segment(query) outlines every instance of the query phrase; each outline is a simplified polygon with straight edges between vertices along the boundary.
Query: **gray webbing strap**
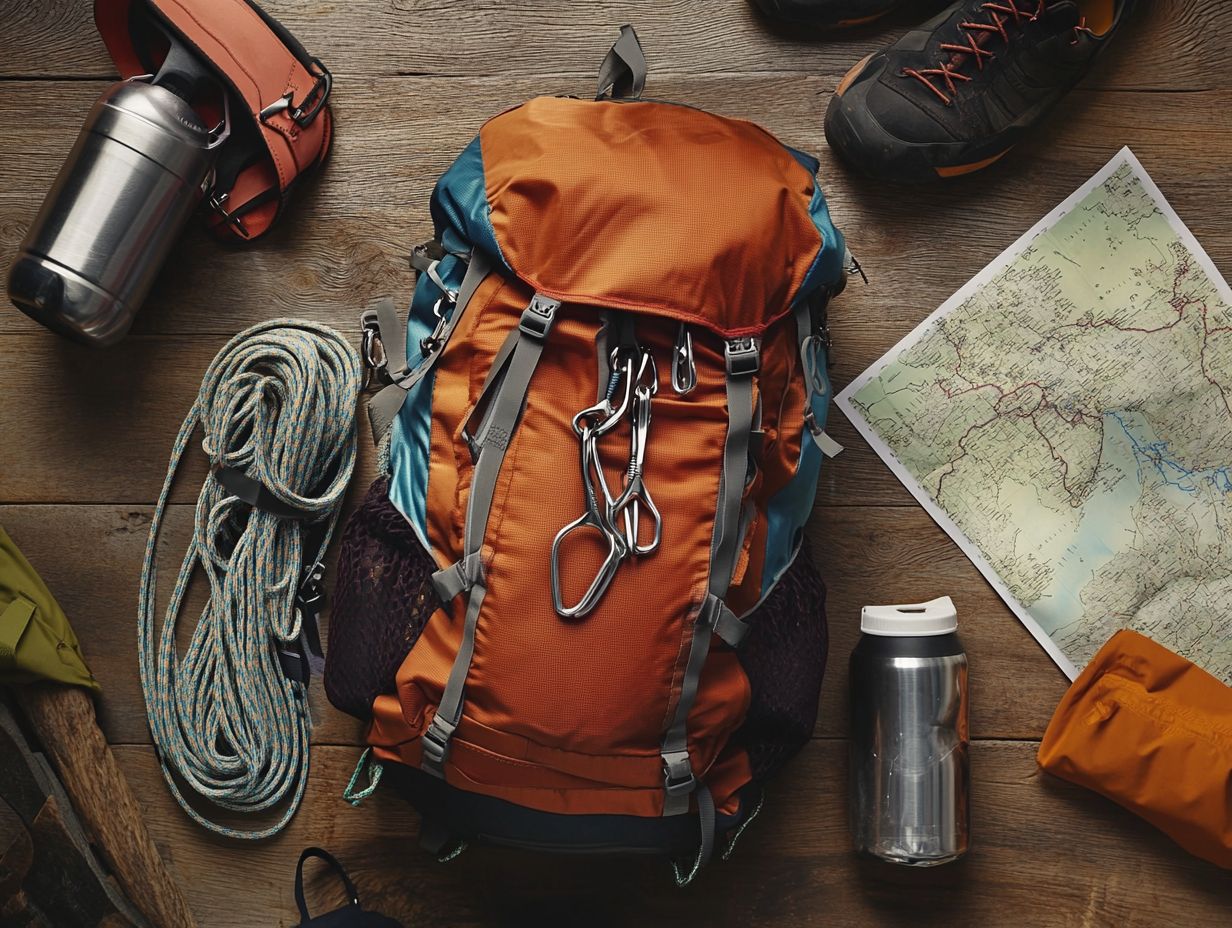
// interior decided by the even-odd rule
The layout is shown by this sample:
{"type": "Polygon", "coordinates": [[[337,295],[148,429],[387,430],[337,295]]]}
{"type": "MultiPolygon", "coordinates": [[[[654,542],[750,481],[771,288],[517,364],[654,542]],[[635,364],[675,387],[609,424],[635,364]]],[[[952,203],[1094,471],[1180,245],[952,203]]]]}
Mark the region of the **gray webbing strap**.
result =
{"type": "Polygon", "coordinates": [[[709,789],[703,783],[697,791],[699,814],[699,846],[697,854],[688,872],[683,871],[673,860],[672,865],[677,886],[682,888],[690,884],[700,871],[709,861],[713,853],[716,825],[716,811],[712,795],[709,789]]]}
{"type": "Polygon", "coordinates": [[[482,577],[482,560],[479,551],[465,557],[446,568],[434,572],[430,579],[442,603],[448,603],[462,592],[471,588],[482,577]]]}
{"type": "Polygon", "coordinates": [[[469,493],[464,534],[463,557],[459,564],[445,569],[442,584],[445,592],[469,592],[463,627],[463,638],[434,718],[422,738],[423,753],[421,766],[424,771],[442,778],[452,736],[461,718],[465,684],[473,656],[477,623],[486,591],[481,560],[481,549],[491,509],[496,484],[507,449],[524,407],[531,379],[560,305],[558,301],[536,293],[522,315],[517,328],[517,336],[484,423],[475,439],[479,451],[469,493]],[[451,571],[456,575],[456,581],[446,579],[451,571]]]}
{"type": "MultiPolygon", "coordinates": [[[[802,373],[810,396],[824,393],[828,388],[818,368],[819,361],[813,349],[813,341],[823,337],[814,332],[812,313],[806,301],[800,301],[794,311],[797,327],[797,337],[802,373]]],[[[810,404],[806,398],[806,403],[804,420],[807,431],[818,447],[826,457],[833,458],[843,451],[843,447],[826,433],[817,422],[810,404]]],[[[820,363],[825,364],[824,357],[820,363]]]]}
{"type": "Polygon", "coordinates": [[[459,432],[471,448],[473,460],[478,456],[479,447],[471,429],[472,420],[478,415],[483,419],[485,410],[489,408],[489,401],[491,394],[498,382],[499,377],[503,374],[508,360],[519,339],[519,329],[513,328],[505,339],[495,355],[486,375],[478,397],[463,421],[459,432]]]}
{"type": "Polygon", "coordinates": [[[738,647],[748,632],[749,626],[729,608],[723,600],[712,593],[708,593],[702,611],[709,611],[709,616],[706,620],[718,637],[727,644],[733,647],[738,647]]]}
{"type": "Polygon", "coordinates": [[[491,270],[491,264],[481,251],[476,250],[472,253],[450,318],[442,329],[430,354],[413,370],[408,369],[405,331],[392,301],[387,299],[380,301],[375,308],[386,359],[386,368],[395,380],[377,393],[368,403],[368,414],[374,442],[378,445],[389,429],[402,407],[409,392],[434,366],[441,356],[475,291],[491,270]]]}
{"type": "Polygon", "coordinates": [[[711,604],[725,595],[730,584],[739,548],[740,511],[748,468],[749,441],[753,422],[753,377],[759,367],[760,345],[755,338],[729,340],[726,347],[728,427],[724,448],[723,468],[712,543],[708,593],[697,611],[680,695],[672,720],[661,747],[665,776],[664,816],[688,812],[690,796],[697,784],[688,753],[686,720],[695,702],[702,671],[710,648],[710,638],[722,613],[711,604]]]}
{"type": "Polygon", "coordinates": [[[620,36],[606,55],[601,65],[595,100],[607,97],[629,99],[639,99],[643,92],[647,74],[647,62],[635,31],[631,25],[622,25],[620,36]]]}

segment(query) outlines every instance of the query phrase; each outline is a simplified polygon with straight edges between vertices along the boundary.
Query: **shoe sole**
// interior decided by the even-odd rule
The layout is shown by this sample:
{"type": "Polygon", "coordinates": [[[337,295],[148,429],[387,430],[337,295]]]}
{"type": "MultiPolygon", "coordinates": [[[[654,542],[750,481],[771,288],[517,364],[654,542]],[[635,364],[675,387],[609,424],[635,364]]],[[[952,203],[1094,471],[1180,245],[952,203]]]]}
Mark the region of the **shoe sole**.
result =
{"type": "Polygon", "coordinates": [[[973,173],[988,167],[1006,155],[1013,147],[1013,143],[998,145],[996,138],[977,147],[967,143],[911,143],[893,137],[867,116],[862,100],[853,101],[845,99],[852,86],[874,57],[875,53],[864,58],[846,73],[837,86],[825,117],[825,133],[831,146],[845,162],[860,172],[875,179],[902,182],[927,183],[973,173]]]}

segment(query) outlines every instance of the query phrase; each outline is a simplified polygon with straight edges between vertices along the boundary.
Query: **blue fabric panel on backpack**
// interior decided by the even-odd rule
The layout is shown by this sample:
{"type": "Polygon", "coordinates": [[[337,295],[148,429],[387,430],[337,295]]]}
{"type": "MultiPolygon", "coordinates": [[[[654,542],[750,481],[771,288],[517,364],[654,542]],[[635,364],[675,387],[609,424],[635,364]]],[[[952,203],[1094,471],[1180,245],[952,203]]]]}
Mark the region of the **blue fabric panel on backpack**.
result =
{"type": "MultiPolygon", "coordinates": [[[[802,438],[796,476],[767,503],[767,539],[761,594],[765,594],[789,567],[799,544],[802,532],[812,510],[823,457],[821,451],[801,421],[802,438]]],[[[826,202],[819,183],[815,184],[810,206],[810,215],[821,236],[822,245],[796,296],[797,300],[810,298],[818,289],[833,287],[844,275],[845,242],[842,235],[832,224],[826,202]]],[[[824,356],[817,359],[817,368],[826,385],[824,393],[810,393],[809,402],[818,427],[824,428],[831,398],[831,390],[824,356]]],[[[815,175],[819,167],[817,159],[794,149],[787,148],[798,162],[815,175]]]]}
{"type": "MultiPolygon", "coordinates": [[[[477,136],[438,181],[430,203],[437,236],[448,253],[436,270],[451,290],[460,288],[467,264],[458,255],[468,255],[475,246],[502,261],[490,220],[490,208],[487,201],[480,140],[477,136]]],[[[391,432],[389,497],[395,506],[402,512],[428,550],[426,513],[431,445],[431,419],[435,374],[432,370],[408,394],[391,432]]],[[[420,344],[436,326],[434,307],[442,293],[425,273],[418,281],[410,309],[407,328],[407,358],[412,360],[422,357],[420,344]]]]}
{"type": "MultiPolygon", "coordinates": [[[[792,480],[768,501],[766,514],[767,522],[766,556],[764,564],[761,595],[765,595],[789,567],[798,547],[804,526],[811,514],[824,455],[802,422],[801,450],[796,473],[792,480]]],[[[809,402],[818,426],[824,429],[832,393],[826,367],[825,356],[818,358],[818,368],[826,385],[825,393],[811,393],[809,402]]]]}
{"type": "MultiPolygon", "coordinates": [[[[844,263],[846,250],[844,238],[832,223],[826,201],[819,181],[815,181],[809,209],[811,219],[821,235],[822,245],[797,294],[798,299],[822,287],[828,287],[840,280],[845,272],[844,263]]],[[[789,151],[797,161],[815,176],[819,168],[819,162],[813,157],[789,147],[789,151]]]]}
{"type": "Polygon", "coordinates": [[[439,180],[432,197],[430,208],[438,236],[447,250],[469,252],[473,245],[507,266],[496,240],[490,217],[490,205],[487,200],[481,141],[478,135],[468,146],[439,180]]]}
{"type": "MultiPolygon", "coordinates": [[[[431,434],[431,416],[435,374],[433,369],[409,391],[391,430],[389,498],[407,519],[428,551],[426,514],[431,434]]],[[[436,323],[434,307],[443,294],[427,274],[422,274],[415,289],[407,324],[407,358],[412,361],[422,357],[421,342],[430,335],[436,323]]],[[[436,270],[451,289],[458,289],[465,272],[466,263],[452,253],[442,259],[436,270]]]]}

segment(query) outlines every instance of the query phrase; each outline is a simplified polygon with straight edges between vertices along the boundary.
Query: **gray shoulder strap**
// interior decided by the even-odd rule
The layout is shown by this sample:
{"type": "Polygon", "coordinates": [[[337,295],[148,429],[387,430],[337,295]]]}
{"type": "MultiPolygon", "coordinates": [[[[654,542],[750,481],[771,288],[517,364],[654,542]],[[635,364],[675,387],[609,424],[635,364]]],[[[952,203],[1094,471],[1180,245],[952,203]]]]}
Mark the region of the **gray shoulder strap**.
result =
{"type": "Polygon", "coordinates": [[[641,99],[647,74],[647,63],[636,33],[632,26],[626,24],[621,27],[621,35],[608,52],[601,65],[595,100],[606,98],[619,99],[641,99]]]}

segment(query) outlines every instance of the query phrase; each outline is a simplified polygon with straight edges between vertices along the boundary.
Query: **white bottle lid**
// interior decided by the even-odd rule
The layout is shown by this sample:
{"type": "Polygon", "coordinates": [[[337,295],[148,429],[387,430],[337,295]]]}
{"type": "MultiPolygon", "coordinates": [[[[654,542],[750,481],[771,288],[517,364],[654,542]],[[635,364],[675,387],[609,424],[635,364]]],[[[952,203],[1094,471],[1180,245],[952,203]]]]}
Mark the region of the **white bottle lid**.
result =
{"type": "Polygon", "coordinates": [[[861,614],[861,632],[868,634],[890,637],[936,636],[952,633],[957,630],[957,618],[956,609],[950,597],[945,596],[926,602],[917,604],[865,606],[861,614]]]}

